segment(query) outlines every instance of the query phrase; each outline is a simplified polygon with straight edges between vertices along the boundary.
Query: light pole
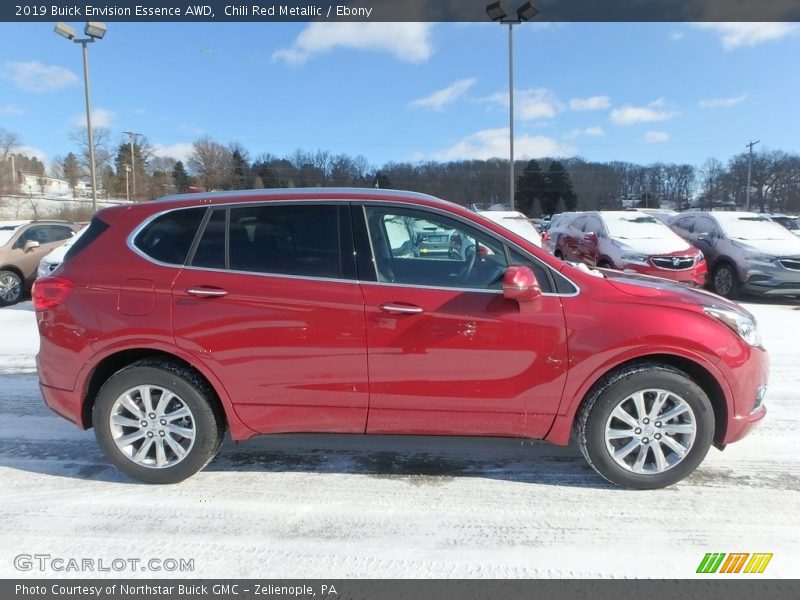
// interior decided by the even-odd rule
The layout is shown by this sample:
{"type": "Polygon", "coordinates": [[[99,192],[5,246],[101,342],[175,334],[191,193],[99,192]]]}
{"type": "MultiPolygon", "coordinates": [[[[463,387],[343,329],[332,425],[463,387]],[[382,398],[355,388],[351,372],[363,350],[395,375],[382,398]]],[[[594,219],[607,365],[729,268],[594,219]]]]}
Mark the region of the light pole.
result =
{"type": "Polygon", "coordinates": [[[507,14],[499,1],[486,6],[486,13],[492,21],[508,25],[509,80],[509,147],[510,151],[509,160],[509,201],[510,209],[514,211],[515,203],[514,144],[514,97],[513,68],[513,26],[532,19],[539,13],[539,9],[529,1],[517,8],[517,19],[507,19],[507,14]]]}
{"type": "Polygon", "coordinates": [[[136,194],[135,164],[135,159],[134,155],[136,135],[137,136],[141,134],[135,132],[129,131],[124,131],[125,134],[129,135],[130,141],[131,167],[130,165],[129,170],[131,171],[132,179],[132,195],[135,200],[136,194]]]}
{"type": "Polygon", "coordinates": [[[747,178],[746,199],[746,210],[749,212],[751,209],[751,176],[752,150],[754,145],[758,144],[760,140],[754,142],[751,140],[749,144],[745,145],[749,147],[748,164],[747,178]]]}
{"type": "Polygon", "coordinates": [[[107,30],[105,24],[101,22],[87,22],[84,29],[84,34],[88,37],[76,40],[76,32],[74,28],[64,23],[58,22],[53,31],[69,40],[82,45],[84,80],[85,98],[90,165],[92,188],[92,199],[93,211],[97,212],[97,182],[91,111],[89,79],[88,44],[103,38],[107,30]]]}
{"type": "Polygon", "coordinates": [[[130,202],[129,181],[129,173],[131,172],[131,168],[129,164],[125,164],[125,170],[126,192],[126,200],[130,202]]]}

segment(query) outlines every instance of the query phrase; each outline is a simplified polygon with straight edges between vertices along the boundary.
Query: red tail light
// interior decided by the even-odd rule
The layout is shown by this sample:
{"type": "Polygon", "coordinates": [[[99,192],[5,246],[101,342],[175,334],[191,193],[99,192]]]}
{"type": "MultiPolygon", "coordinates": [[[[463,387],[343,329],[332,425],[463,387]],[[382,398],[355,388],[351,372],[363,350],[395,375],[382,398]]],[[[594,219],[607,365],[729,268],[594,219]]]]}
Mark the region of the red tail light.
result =
{"type": "Polygon", "coordinates": [[[35,311],[42,311],[52,309],[65,301],[71,293],[74,286],[73,282],[63,277],[47,277],[35,281],[32,292],[32,298],[35,311]]]}

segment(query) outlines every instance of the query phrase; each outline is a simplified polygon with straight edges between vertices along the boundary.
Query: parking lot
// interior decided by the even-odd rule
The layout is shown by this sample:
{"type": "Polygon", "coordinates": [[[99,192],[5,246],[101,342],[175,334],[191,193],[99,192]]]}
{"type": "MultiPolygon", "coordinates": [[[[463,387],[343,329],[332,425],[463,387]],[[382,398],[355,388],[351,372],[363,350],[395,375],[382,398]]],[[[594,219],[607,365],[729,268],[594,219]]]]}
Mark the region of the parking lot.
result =
{"type": "MultiPolygon", "coordinates": [[[[14,557],[20,553],[111,560],[118,558],[194,559],[194,577],[492,577],[691,577],[706,552],[773,552],[767,575],[774,577],[796,576],[800,562],[800,485],[798,394],[800,383],[796,337],[800,327],[800,303],[746,303],[757,318],[772,362],[767,418],[749,437],[721,452],[713,449],[695,474],[676,486],[661,491],[633,492],[608,486],[588,467],[576,449],[508,439],[468,439],[300,435],[265,437],[236,445],[227,441],[219,457],[199,474],[179,485],[158,487],[134,483],[105,462],[91,431],[82,432],[49,411],[40,399],[33,360],[37,344],[34,315],[30,302],[0,310],[0,532],[0,576],[84,576],[88,574],[50,570],[22,573],[14,568],[14,557]]],[[[187,576],[191,573],[122,571],[133,577],[187,576]]]]}

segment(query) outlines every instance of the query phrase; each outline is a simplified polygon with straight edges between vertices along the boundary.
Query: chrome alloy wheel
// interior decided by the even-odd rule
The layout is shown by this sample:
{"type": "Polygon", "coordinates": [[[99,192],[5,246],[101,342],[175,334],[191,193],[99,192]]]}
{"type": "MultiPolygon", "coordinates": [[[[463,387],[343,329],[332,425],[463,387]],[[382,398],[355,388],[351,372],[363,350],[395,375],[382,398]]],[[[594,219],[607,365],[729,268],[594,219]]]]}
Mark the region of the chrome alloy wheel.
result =
{"type": "Polygon", "coordinates": [[[720,267],[716,272],[714,276],[714,288],[717,293],[723,296],[727,296],[731,291],[733,287],[733,274],[730,268],[726,267],[720,267]]]}
{"type": "Polygon", "coordinates": [[[685,400],[673,392],[661,389],[645,389],[636,392],[623,399],[613,410],[606,422],[604,432],[606,448],[613,459],[623,469],[636,474],[654,475],[667,471],[682,461],[693,447],[697,431],[696,419],[693,410],[685,400]]]}
{"type": "Polygon", "coordinates": [[[160,468],[171,467],[180,462],[190,453],[196,437],[195,419],[189,407],[171,390],[155,385],[142,385],[126,390],[113,404],[109,420],[111,435],[117,447],[125,456],[138,465],[150,468],[160,468]]]}
{"type": "Polygon", "coordinates": [[[0,279],[0,299],[6,302],[16,302],[19,298],[21,294],[21,283],[18,277],[10,273],[5,273],[0,279]]]}

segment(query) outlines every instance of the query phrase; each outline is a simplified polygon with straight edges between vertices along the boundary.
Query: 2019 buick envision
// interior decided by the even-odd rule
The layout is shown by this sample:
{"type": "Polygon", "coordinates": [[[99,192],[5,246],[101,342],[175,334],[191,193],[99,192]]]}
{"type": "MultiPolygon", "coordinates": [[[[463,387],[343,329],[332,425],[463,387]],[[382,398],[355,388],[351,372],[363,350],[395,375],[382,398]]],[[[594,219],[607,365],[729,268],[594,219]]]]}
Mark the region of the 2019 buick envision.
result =
{"type": "Polygon", "coordinates": [[[422,194],[362,189],[296,189],[196,194],[104,209],[96,217],[53,274],[37,281],[33,296],[42,343],[37,359],[42,394],[50,408],[82,428],[92,427],[107,458],[130,476],[153,483],[178,482],[203,468],[217,453],[226,430],[234,440],[284,432],[506,436],[547,440],[562,445],[574,439],[591,465],[607,480],[631,488],[659,488],[680,481],[700,464],[712,443],[720,447],[740,439],[764,416],[768,359],[751,314],[724,298],[650,276],[575,268],[551,256],[526,239],[468,209],[422,194]],[[413,224],[422,222],[470,240],[463,255],[407,252],[416,243],[413,224]]]}

